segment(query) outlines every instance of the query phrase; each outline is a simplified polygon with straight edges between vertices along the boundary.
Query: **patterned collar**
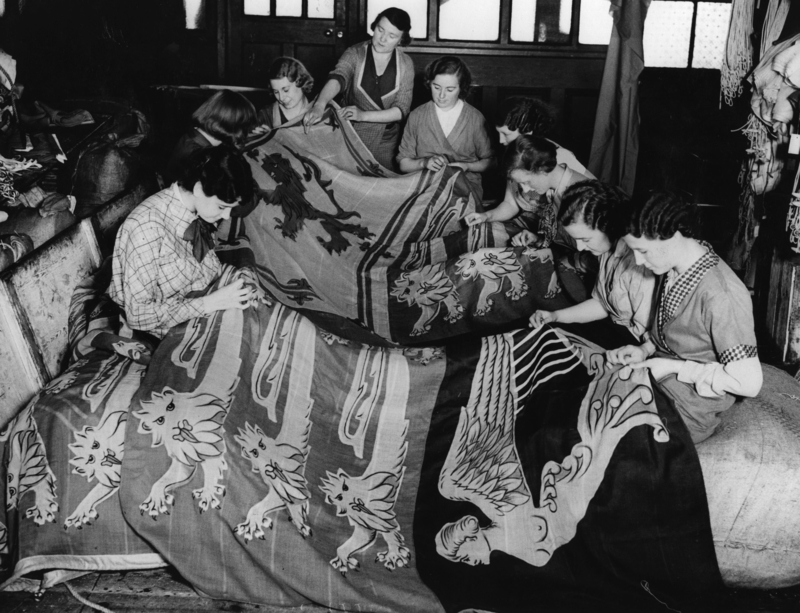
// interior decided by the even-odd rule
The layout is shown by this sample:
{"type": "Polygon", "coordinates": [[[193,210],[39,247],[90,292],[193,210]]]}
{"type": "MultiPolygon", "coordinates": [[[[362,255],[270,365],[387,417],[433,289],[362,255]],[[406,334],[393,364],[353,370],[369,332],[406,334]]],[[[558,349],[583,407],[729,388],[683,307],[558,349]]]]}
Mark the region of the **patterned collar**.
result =
{"type": "Polygon", "coordinates": [[[706,253],[690,266],[688,270],[681,274],[673,277],[671,286],[667,287],[671,272],[666,275],[662,281],[657,314],[657,326],[660,339],[664,338],[663,331],[665,324],[673,318],[677,309],[684,300],[694,292],[706,273],[717,265],[721,259],[714,252],[710,244],[704,241],[697,241],[707,249],[706,253]]]}
{"type": "Polygon", "coordinates": [[[193,221],[198,218],[197,214],[189,210],[183,202],[178,182],[172,184],[172,199],[169,201],[165,210],[165,222],[170,231],[182,240],[186,230],[193,221]]]}

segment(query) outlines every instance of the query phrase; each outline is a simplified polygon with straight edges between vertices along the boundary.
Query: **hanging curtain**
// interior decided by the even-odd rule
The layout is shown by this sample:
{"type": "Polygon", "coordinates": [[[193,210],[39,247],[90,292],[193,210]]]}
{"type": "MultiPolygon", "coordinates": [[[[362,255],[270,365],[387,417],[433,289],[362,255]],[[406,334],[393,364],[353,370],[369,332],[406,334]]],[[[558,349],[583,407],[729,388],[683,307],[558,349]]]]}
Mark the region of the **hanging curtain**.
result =
{"type": "Polygon", "coordinates": [[[589,169],[598,179],[617,185],[627,192],[633,193],[639,145],[638,78],[644,67],[643,38],[645,17],[651,0],[611,0],[611,13],[614,23],[606,59],[595,122],[589,165],[589,169]]]}

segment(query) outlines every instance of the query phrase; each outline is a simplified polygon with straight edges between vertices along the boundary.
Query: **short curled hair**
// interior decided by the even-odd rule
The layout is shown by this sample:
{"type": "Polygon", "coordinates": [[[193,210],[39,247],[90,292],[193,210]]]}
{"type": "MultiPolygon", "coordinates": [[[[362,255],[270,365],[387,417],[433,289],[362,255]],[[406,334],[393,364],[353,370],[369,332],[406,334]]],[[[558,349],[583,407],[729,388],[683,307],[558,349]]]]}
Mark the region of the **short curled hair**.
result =
{"type": "Polygon", "coordinates": [[[553,106],[537,98],[518,96],[512,96],[503,100],[499,106],[495,119],[495,126],[500,127],[506,126],[510,131],[518,131],[522,134],[531,134],[543,136],[550,132],[555,124],[557,112],[553,106]]]}
{"type": "Polygon", "coordinates": [[[253,181],[251,167],[242,154],[234,149],[226,146],[200,148],[193,153],[179,169],[178,183],[184,190],[192,191],[195,185],[199,182],[206,196],[215,196],[224,202],[232,204],[239,200],[244,203],[249,202],[253,193],[253,181]]]}
{"type": "Polygon", "coordinates": [[[675,193],[667,191],[652,191],[644,197],[634,200],[626,232],[638,238],[643,237],[654,240],[664,240],[672,238],[678,231],[685,237],[696,239],[700,237],[700,227],[698,211],[696,206],[675,193]]]}
{"type": "Polygon", "coordinates": [[[582,221],[587,227],[601,231],[614,243],[626,232],[626,225],[630,216],[630,199],[622,189],[596,180],[584,180],[571,185],[563,194],[558,216],[559,221],[565,227],[582,221]]]}
{"type": "Polygon", "coordinates": [[[545,138],[529,135],[521,135],[506,149],[503,159],[503,168],[506,176],[517,170],[522,170],[539,174],[549,174],[557,164],[555,144],[545,138]]]}
{"type": "Polygon", "coordinates": [[[459,86],[459,98],[466,98],[472,87],[472,75],[467,65],[460,58],[453,56],[442,56],[432,61],[426,66],[424,76],[424,83],[426,88],[430,88],[431,84],[437,75],[443,74],[456,75],[459,86]]]}
{"type": "Polygon", "coordinates": [[[257,115],[254,105],[241,93],[225,89],[215,93],[198,108],[192,115],[194,125],[225,144],[238,146],[257,123],[257,115]]]}
{"type": "Polygon", "coordinates": [[[410,15],[404,10],[394,7],[390,7],[379,13],[369,28],[374,32],[381,19],[385,17],[393,26],[402,32],[401,39],[399,45],[406,46],[410,44],[412,39],[410,35],[411,25],[410,15]]]}
{"type": "Polygon", "coordinates": [[[290,82],[295,84],[299,88],[308,96],[313,88],[314,83],[314,79],[302,63],[294,58],[283,56],[275,59],[271,64],[266,75],[268,80],[278,80],[285,78],[290,82]]]}

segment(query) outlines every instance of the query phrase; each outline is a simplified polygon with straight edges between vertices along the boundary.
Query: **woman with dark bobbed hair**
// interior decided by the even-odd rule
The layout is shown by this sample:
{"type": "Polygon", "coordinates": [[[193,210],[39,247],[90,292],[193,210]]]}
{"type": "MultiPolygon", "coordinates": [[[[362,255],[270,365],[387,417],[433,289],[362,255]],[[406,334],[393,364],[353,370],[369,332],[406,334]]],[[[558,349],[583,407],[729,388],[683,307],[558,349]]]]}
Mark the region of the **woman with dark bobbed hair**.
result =
{"type": "Polygon", "coordinates": [[[305,126],[316,124],[321,120],[326,107],[339,93],[343,91],[343,107],[340,116],[353,122],[354,129],[378,162],[386,168],[394,169],[394,161],[400,136],[400,122],[409,114],[413,91],[414,67],[412,59],[399,48],[410,43],[411,22],[408,13],[401,9],[393,7],[380,12],[370,27],[373,31],[372,39],[348,48],[340,58],[315,102],[303,119],[305,126]]]}
{"type": "Polygon", "coordinates": [[[506,150],[503,160],[503,169],[508,179],[504,200],[495,208],[483,213],[471,213],[465,217],[465,222],[470,225],[494,221],[506,221],[515,217],[522,211],[525,217],[524,222],[533,230],[524,230],[513,237],[512,244],[519,246],[528,245],[546,247],[556,240],[570,247],[575,248],[574,240],[559,226],[557,217],[563,195],[569,186],[589,178],[574,171],[562,164],[557,164],[556,147],[551,141],[540,137],[523,135],[518,138],[506,150]]]}
{"type": "Polygon", "coordinates": [[[170,328],[193,318],[208,315],[218,310],[246,308],[256,296],[252,287],[245,286],[242,276],[226,286],[203,296],[189,297],[190,292],[201,292],[218,279],[229,266],[221,264],[213,248],[217,222],[229,218],[233,209],[252,195],[253,181],[250,166],[240,153],[224,146],[202,149],[192,154],[187,162],[181,166],[177,182],[148,198],[136,207],[122,224],[117,237],[113,254],[110,296],[122,308],[129,327],[163,338],[170,328]]]}
{"type": "MultiPolygon", "coordinates": [[[[530,318],[531,326],[538,327],[547,323],[584,323],[610,319],[606,337],[613,338],[614,347],[641,341],[651,324],[655,278],[652,272],[636,263],[634,254],[621,237],[625,233],[630,203],[627,195],[620,189],[592,179],[574,184],[567,189],[563,197],[558,219],[567,233],[575,240],[577,251],[588,251],[599,258],[599,269],[591,298],[579,304],[555,311],[538,310],[530,318]]],[[[599,343],[608,349],[613,345],[599,343]]]]}
{"type": "Polygon", "coordinates": [[[667,192],[654,192],[634,204],[624,240],[635,254],[636,262],[658,275],[656,309],[648,340],[642,345],[631,345],[607,352],[608,363],[649,369],[653,378],[674,402],[688,428],[694,442],[698,443],[711,436],[720,422],[719,413],[729,408],[738,396],[753,397],[759,393],[764,378],[758,357],[751,298],[747,289],[731,269],[715,254],[710,245],[700,239],[696,208],[678,196],[667,192]]]}
{"type": "Polygon", "coordinates": [[[301,61],[288,57],[277,57],[271,64],[267,72],[267,76],[275,102],[264,107],[259,113],[258,119],[260,124],[270,128],[278,126],[304,115],[310,105],[308,99],[315,81],[301,61]]]}
{"type": "Polygon", "coordinates": [[[237,148],[257,123],[257,114],[254,105],[241,93],[224,89],[215,93],[202,104],[192,115],[193,129],[181,137],[173,150],[167,166],[167,179],[170,183],[177,178],[181,171],[180,167],[196,150],[224,145],[237,148]]]}
{"type": "Polygon", "coordinates": [[[492,148],[485,126],[485,119],[480,112],[464,100],[471,88],[472,80],[468,66],[459,58],[452,56],[443,56],[430,63],[425,69],[425,85],[430,89],[432,100],[411,112],[405,129],[397,158],[401,172],[407,173],[415,172],[425,169],[437,171],[447,165],[455,166],[464,170],[478,200],[482,199],[483,192],[480,174],[488,168],[492,157],[492,148]]]}
{"type": "MultiPolygon", "coordinates": [[[[556,109],[551,105],[537,98],[522,96],[512,96],[504,99],[499,105],[495,118],[495,125],[501,145],[507,146],[514,142],[520,135],[531,135],[546,137],[555,123],[556,115],[556,109]]],[[[564,164],[573,170],[590,178],[595,178],[570,150],[564,148],[551,140],[556,148],[557,164],[564,164]]]]}

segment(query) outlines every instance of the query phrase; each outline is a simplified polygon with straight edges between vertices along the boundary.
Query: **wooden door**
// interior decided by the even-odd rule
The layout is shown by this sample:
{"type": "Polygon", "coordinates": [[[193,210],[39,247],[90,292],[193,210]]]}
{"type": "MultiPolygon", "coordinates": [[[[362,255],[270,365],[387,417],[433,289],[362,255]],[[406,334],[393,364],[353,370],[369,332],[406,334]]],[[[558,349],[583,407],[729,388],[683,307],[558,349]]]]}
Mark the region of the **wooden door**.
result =
{"type": "Polygon", "coordinates": [[[226,80],[239,85],[269,88],[264,75],[271,61],[278,56],[290,56],[302,61],[314,77],[317,84],[321,85],[328,72],[348,45],[347,14],[346,5],[354,0],[231,0],[227,4],[226,80]]]}

